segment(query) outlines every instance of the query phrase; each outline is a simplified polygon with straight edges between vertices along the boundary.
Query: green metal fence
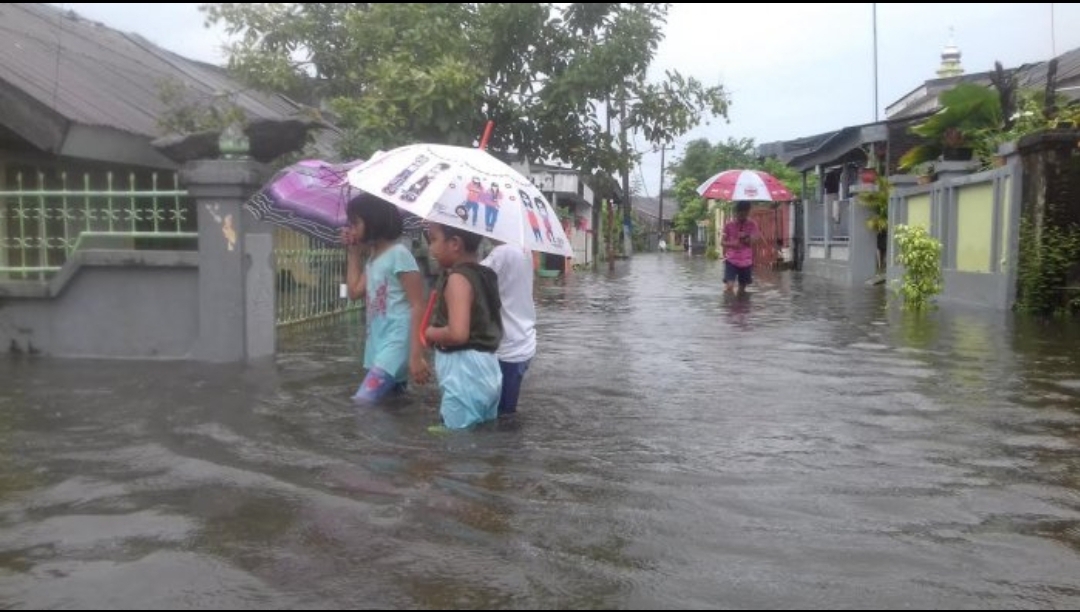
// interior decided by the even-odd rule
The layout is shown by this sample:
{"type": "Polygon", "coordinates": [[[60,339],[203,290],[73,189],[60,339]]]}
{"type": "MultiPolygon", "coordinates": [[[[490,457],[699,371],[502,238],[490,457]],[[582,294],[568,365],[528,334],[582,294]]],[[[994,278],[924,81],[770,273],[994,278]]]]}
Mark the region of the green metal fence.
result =
{"type": "Polygon", "coordinates": [[[197,247],[196,217],[193,203],[179,186],[176,172],[162,179],[157,172],[133,172],[71,173],[51,169],[4,171],[0,185],[0,280],[44,280],[60,269],[74,251],[90,246],[91,242],[109,241],[111,248],[192,250],[197,247]]]}
{"type": "Polygon", "coordinates": [[[345,249],[338,247],[328,247],[311,238],[290,230],[280,228],[275,231],[274,246],[277,270],[277,321],[279,325],[291,324],[360,309],[361,302],[352,302],[340,295],[340,288],[345,279],[346,269],[345,249]]]}
{"type": "MultiPolygon", "coordinates": [[[[177,172],[133,171],[70,171],[9,164],[0,166],[0,281],[44,281],[61,269],[73,252],[84,248],[197,250],[198,244],[196,204],[181,187],[177,172]]],[[[343,248],[329,248],[291,230],[278,229],[275,234],[275,254],[277,262],[277,325],[291,324],[358,309],[360,305],[340,297],[340,285],[345,279],[345,253],[343,248]]]]}

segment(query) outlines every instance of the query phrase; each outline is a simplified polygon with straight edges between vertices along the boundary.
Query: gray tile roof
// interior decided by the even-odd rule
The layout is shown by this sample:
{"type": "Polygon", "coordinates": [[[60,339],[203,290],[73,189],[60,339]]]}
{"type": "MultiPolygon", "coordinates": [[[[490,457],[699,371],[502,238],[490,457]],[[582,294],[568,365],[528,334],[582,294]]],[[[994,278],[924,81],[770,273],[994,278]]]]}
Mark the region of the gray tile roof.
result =
{"type": "MultiPolygon", "coordinates": [[[[1060,93],[1074,99],[1080,98],[1080,90],[1074,88],[1080,85],[1080,47],[1066,52],[1057,57],[1058,63],[1055,81],[1060,93]]],[[[1017,83],[1022,88],[1045,88],[1048,62],[1039,62],[1021,66],[1018,70],[1017,83]]]]}
{"type": "MultiPolygon", "coordinates": [[[[834,156],[844,151],[846,147],[857,146],[862,142],[848,142],[855,131],[876,125],[865,124],[812,136],[786,141],[777,141],[758,145],[756,152],[759,156],[774,157],[791,166],[804,170],[816,163],[822,162],[821,153],[830,146],[835,150],[824,157],[834,156]]],[[[939,106],[937,99],[942,92],[962,82],[972,82],[990,86],[990,72],[982,72],[953,77],[928,80],[892,104],[890,108],[907,98],[908,106],[880,124],[907,124],[933,113],[939,106]],[[920,97],[913,97],[920,89],[925,90],[920,97]]],[[[1060,93],[1074,100],[1080,99],[1080,47],[1059,55],[1056,79],[1056,84],[1060,93]]],[[[1044,61],[1005,70],[1015,75],[1019,88],[1045,89],[1048,63],[1044,61]]],[[[912,142],[896,148],[894,159],[912,146],[912,142]]]]}
{"type": "Polygon", "coordinates": [[[237,93],[235,101],[253,119],[279,119],[299,117],[304,107],[280,95],[268,94],[246,89],[228,76],[222,68],[183,57],[163,49],[135,34],[121,32],[81,17],[74,13],[39,3],[0,3],[0,86],[16,89],[71,122],[89,126],[102,126],[150,138],[162,135],[157,121],[168,109],[160,94],[162,82],[183,82],[193,95],[210,97],[223,93],[237,93]]]}
{"type": "MultiPolygon", "coordinates": [[[[659,199],[656,197],[649,197],[634,195],[631,198],[631,208],[654,222],[659,216],[659,199]]],[[[672,221],[679,208],[679,204],[672,194],[665,194],[663,216],[665,221],[672,221]]]]}

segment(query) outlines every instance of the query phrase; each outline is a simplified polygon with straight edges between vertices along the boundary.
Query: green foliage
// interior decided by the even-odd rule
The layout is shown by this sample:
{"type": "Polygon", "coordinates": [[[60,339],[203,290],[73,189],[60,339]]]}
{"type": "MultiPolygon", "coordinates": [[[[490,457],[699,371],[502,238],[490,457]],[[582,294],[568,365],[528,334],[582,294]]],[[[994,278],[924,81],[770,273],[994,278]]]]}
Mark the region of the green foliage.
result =
{"type": "Polygon", "coordinates": [[[941,258],[942,246],[940,242],[929,235],[926,229],[921,226],[898,225],[895,230],[898,263],[904,268],[898,289],[904,308],[917,311],[925,309],[929,304],[931,299],[943,290],[943,279],[941,269],[941,258]]]}
{"type": "Polygon", "coordinates": [[[675,185],[675,198],[679,205],[679,209],[673,218],[672,225],[676,232],[684,234],[696,234],[697,223],[708,215],[708,208],[706,200],[697,195],[696,190],[697,185],[692,178],[684,178],[675,185]]]}
{"type": "Polygon", "coordinates": [[[891,186],[888,180],[884,177],[879,175],[876,180],[876,191],[861,192],[858,196],[858,201],[869,209],[871,214],[866,222],[867,228],[876,233],[888,230],[888,205],[891,186]]]}
{"type": "Polygon", "coordinates": [[[899,161],[899,169],[908,171],[922,163],[935,161],[949,149],[978,148],[980,137],[987,130],[997,130],[1001,128],[1003,119],[1001,101],[997,93],[991,88],[970,83],[961,83],[954,88],[942,93],[940,97],[942,109],[922,123],[912,127],[911,132],[926,139],[924,143],[908,151],[899,161]]]}
{"type": "MultiPolygon", "coordinates": [[[[802,174],[779,160],[774,158],[767,158],[754,169],[764,170],[781,181],[794,196],[798,198],[802,192],[802,174]]],[[[812,194],[816,193],[818,181],[816,174],[807,174],[807,181],[808,194],[812,194]]]]}
{"type": "Polygon", "coordinates": [[[1009,127],[1000,129],[990,128],[975,131],[973,140],[975,157],[981,160],[983,168],[989,168],[1001,144],[1016,141],[1027,135],[1064,124],[1080,125],[1080,104],[1070,104],[1067,98],[1059,95],[1055,106],[1060,109],[1053,119],[1046,117],[1045,91],[1025,88],[1017,93],[1015,114],[1011,119],[1009,127]]]}
{"type": "MultiPolygon", "coordinates": [[[[706,139],[697,139],[687,144],[681,157],[668,170],[675,179],[675,199],[681,207],[673,220],[673,228],[680,233],[696,233],[697,222],[707,217],[706,201],[696,193],[697,187],[707,179],[724,170],[737,169],[764,170],[780,180],[793,194],[800,194],[802,187],[802,175],[774,158],[761,160],[755,156],[755,141],[751,138],[729,138],[725,142],[711,143],[706,139]]],[[[809,177],[809,188],[812,194],[816,187],[817,177],[809,177]]]]}
{"type": "Polygon", "coordinates": [[[194,90],[181,81],[171,78],[160,81],[157,85],[159,99],[165,104],[167,110],[158,117],[157,124],[163,135],[185,135],[210,130],[221,130],[231,123],[246,124],[246,116],[243,110],[235,101],[235,94],[221,93],[214,95],[207,95],[194,90]]]}
{"type": "Polygon", "coordinates": [[[635,211],[631,211],[632,227],[632,244],[635,252],[643,252],[648,250],[650,241],[650,232],[649,227],[646,223],[645,219],[635,211]]]}
{"type": "Polygon", "coordinates": [[[1016,310],[1041,315],[1068,314],[1080,311],[1080,294],[1074,293],[1070,295],[1064,290],[1070,279],[1070,275],[1080,264],[1080,228],[1075,225],[1064,227],[1045,224],[1038,236],[1031,221],[1026,218],[1021,221],[1019,238],[1018,285],[1019,292],[1016,310]]]}
{"type": "Polygon", "coordinates": [[[240,37],[229,47],[229,67],[250,84],[285,92],[302,101],[321,106],[326,101],[339,116],[334,122],[346,130],[341,153],[348,157],[366,157],[374,151],[417,141],[469,145],[477,139],[489,118],[497,125],[489,145],[494,151],[514,151],[529,159],[561,159],[587,174],[616,173],[632,167],[639,154],[621,151],[616,138],[608,133],[602,106],[624,102],[626,128],[640,132],[652,145],[666,144],[711,116],[727,117],[728,98],[721,86],[710,86],[669,71],[661,82],[647,82],[646,75],[661,40],[670,4],[662,3],[470,3],[448,4],[402,3],[215,3],[202,5],[208,24],[223,23],[228,33],[240,37]]]}
{"type": "Polygon", "coordinates": [[[754,154],[755,144],[753,138],[744,138],[738,139],[729,137],[726,142],[719,142],[714,145],[706,139],[697,139],[687,144],[682,157],[670,165],[669,170],[677,183],[684,179],[693,179],[695,188],[710,177],[724,170],[737,168],[744,169],[757,168],[758,162],[754,154]]]}
{"type": "Polygon", "coordinates": [[[717,220],[715,214],[710,214],[708,220],[708,228],[706,258],[714,261],[720,259],[720,252],[716,241],[717,235],[717,220]]]}

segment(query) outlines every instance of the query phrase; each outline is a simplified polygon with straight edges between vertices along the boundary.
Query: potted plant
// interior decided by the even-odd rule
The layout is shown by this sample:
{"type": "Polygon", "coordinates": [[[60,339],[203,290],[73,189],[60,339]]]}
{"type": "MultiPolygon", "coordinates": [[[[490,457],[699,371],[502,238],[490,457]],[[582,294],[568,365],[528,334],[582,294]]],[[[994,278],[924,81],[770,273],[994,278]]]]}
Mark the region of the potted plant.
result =
{"type": "Polygon", "coordinates": [[[933,182],[935,178],[934,165],[932,162],[927,161],[919,164],[911,169],[911,173],[917,177],[917,185],[925,185],[933,182]]]}
{"type": "Polygon", "coordinates": [[[860,182],[865,185],[872,185],[877,183],[878,179],[878,172],[876,168],[870,167],[865,167],[860,172],[860,182]]]}
{"type": "Polygon", "coordinates": [[[909,171],[926,162],[954,160],[971,160],[975,150],[980,148],[980,141],[989,131],[999,129],[1002,124],[1002,109],[999,97],[993,89],[970,83],[963,83],[954,88],[941,94],[942,109],[925,121],[911,128],[911,132],[925,139],[923,143],[904,154],[899,161],[900,169],[909,171]]]}
{"type": "Polygon", "coordinates": [[[885,253],[887,246],[887,234],[889,225],[888,208],[891,186],[887,178],[881,177],[876,182],[876,190],[861,192],[858,196],[859,203],[868,208],[870,213],[866,221],[867,228],[877,236],[877,266],[880,272],[885,266],[885,253]]]}
{"type": "Polygon", "coordinates": [[[888,204],[890,192],[890,185],[887,179],[881,178],[876,180],[877,190],[865,191],[858,194],[858,199],[861,204],[869,209],[870,215],[866,222],[867,228],[876,233],[888,229],[888,204]]]}

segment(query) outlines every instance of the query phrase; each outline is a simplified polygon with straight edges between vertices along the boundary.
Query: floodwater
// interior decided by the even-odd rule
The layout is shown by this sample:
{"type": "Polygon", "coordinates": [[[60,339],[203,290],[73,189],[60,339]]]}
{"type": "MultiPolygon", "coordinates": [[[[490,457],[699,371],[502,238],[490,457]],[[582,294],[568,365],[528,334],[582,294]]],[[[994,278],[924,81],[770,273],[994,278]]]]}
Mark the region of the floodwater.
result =
{"type": "Polygon", "coordinates": [[[1077,608],[1080,593],[1080,328],[1061,324],[1019,323],[1000,313],[950,308],[915,317],[886,306],[882,288],[843,289],[792,273],[760,274],[757,292],[743,300],[720,294],[721,265],[676,254],[643,254],[611,273],[583,274],[538,287],[540,352],[526,378],[518,417],[472,431],[433,435],[438,395],[434,387],[414,389],[391,406],[357,411],[348,399],[359,381],[360,332],[356,318],[285,329],[276,362],[249,367],[0,358],[0,606],[7,608],[1024,608],[1077,608]]]}

